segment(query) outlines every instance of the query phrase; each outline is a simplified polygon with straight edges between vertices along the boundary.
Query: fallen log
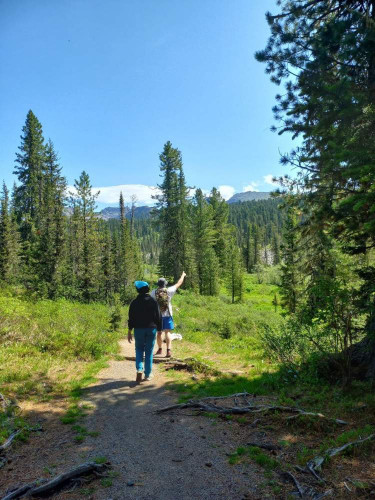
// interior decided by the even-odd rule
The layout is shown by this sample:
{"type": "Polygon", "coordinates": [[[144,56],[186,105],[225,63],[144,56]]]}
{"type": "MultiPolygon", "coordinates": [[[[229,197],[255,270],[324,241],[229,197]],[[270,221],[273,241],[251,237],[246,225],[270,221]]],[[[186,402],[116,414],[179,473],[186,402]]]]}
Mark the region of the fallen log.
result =
{"type": "Polygon", "coordinates": [[[72,481],[92,473],[99,474],[105,471],[109,466],[109,464],[97,464],[93,462],[88,462],[78,466],[71,470],[61,474],[41,485],[40,482],[36,482],[25,485],[7,494],[2,500],[11,500],[20,498],[26,494],[29,497],[34,497],[49,496],[61,489],[72,481]]]}

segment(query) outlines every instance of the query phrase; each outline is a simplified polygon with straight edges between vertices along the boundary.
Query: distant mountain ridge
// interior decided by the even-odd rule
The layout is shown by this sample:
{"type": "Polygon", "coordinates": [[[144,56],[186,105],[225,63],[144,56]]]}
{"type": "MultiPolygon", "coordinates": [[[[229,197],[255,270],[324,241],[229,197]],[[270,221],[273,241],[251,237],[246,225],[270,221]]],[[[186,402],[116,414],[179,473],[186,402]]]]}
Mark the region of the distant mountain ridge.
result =
{"type": "MultiPolygon", "coordinates": [[[[227,201],[228,204],[251,201],[265,200],[270,198],[270,192],[262,192],[246,191],[248,192],[237,193],[229,199],[227,201]]],[[[117,207],[107,207],[96,214],[101,219],[105,220],[114,219],[120,219],[120,209],[117,207]]],[[[135,208],[134,217],[138,219],[145,218],[149,217],[151,211],[153,207],[147,206],[140,206],[135,208]]],[[[125,207],[126,213],[126,217],[130,219],[131,211],[130,207],[125,207]]]]}
{"type": "Polygon", "coordinates": [[[270,192],[263,192],[247,191],[245,192],[237,193],[230,198],[230,199],[226,202],[230,204],[239,202],[254,201],[269,199],[270,197],[270,192]]]}
{"type": "MultiPolygon", "coordinates": [[[[107,207],[96,214],[101,219],[105,220],[114,219],[120,219],[120,211],[119,207],[107,207]]],[[[150,214],[152,207],[146,206],[135,207],[134,213],[134,217],[138,219],[147,218],[150,214]]],[[[125,207],[125,214],[128,219],[131,215],[131,211],[130,207],[125,207]]]]}

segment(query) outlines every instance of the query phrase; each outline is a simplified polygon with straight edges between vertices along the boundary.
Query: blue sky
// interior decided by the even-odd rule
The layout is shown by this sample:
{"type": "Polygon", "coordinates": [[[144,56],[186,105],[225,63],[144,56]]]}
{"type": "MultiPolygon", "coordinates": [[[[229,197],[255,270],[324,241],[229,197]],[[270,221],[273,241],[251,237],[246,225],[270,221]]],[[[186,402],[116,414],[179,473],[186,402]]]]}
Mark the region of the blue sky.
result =
{"type": "Polygon", "coordinates": [[[154,186],[160,181],[158,156],[167,140],[181,150],[188,184],[206,189],[220,185],[225,195],[248,189],[268,191],[273,187],[264,178],[285,173],[285,168],[279,165],[280,152],[291,150],[291,137],[272,134],[269,129],[273,122],[272,109],[277,88],[270,83],[263,66],[255,61],[253,52],[265,46],[269,33],[264,12],[277,10],[274,0],[35,0],[0,0],[0,59],[1,63],[0,96],[0,176],[9,184],[13,182],[12,170],[22,128],[28,110],[32,109],[42,123],[45,137],[52,139],[69,183],[73,183],[83,169],[87,171],[95,187],[101,188],[100,207],[117,201],[120,184],[127,199],[135,192],[141,204],[148,201],[150,190],[144,186],[154,186]]]}

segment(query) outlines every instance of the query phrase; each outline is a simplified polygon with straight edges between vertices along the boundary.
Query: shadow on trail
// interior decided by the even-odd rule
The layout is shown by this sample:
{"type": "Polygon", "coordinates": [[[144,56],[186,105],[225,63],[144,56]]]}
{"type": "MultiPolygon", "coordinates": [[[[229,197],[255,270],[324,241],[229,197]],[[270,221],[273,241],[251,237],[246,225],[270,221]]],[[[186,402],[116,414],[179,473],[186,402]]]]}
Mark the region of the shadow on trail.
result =
{"type": "Polygon", "coordinates": [[[103,393],[106,392],[118,389],[122,389],[127,387],[131,388],[135,388],[138,384],[134,381],[129,381],[111,380],[111,381],[101,384],[81,389],[80,393],[82,397],[87,397],[93,394],[103,393]]]}

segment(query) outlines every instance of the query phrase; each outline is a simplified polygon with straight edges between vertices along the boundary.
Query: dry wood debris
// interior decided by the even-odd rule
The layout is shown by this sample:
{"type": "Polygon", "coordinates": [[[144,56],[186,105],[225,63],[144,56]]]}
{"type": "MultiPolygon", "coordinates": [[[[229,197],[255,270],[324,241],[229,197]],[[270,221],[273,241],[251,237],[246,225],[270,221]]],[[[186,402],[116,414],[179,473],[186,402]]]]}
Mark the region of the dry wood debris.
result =
{"type": "Polygon", "coordinates": [[[27,494],[28,497],[34,497],[49,496],[64,487],[68,485],[73,481],[88,475],[88,474],[92,474],[101,476],[109,467],[109,463],[102,464],[98,464],[94,462],[87,462],[59,475],[52,479],[46,482],[38,481],[21,486],[11,491],[4,497],[0,500],[9,500],[18,499],[27,494]]]}
{"type": "Polygon", "coordinates": [[[293,418],[301,416],[308,416],[317,417],[323,419],[327,419],[332,421],[339,425],[348,425],[345,421],[324,416],[323,414],[319,413],[308,412],[302,409],[295,407],[276,405],[253,405],[247,398],[252,395],[245,392],[221,397],[210,397],[197,400],[189,400],[188,402],[169,406],[155,411],[158,414],[173,410],[189,408],[193,408],[199,411],[210,412],[214,412],[222,414],[239,414],[237,415],[272,412],[278,412],[293,413],[298,414],[287,418],[293,418]],[[244,398],[247,404],[242,406],[237,405],[230,407],[218,405],[214,403],[215,400],[224,399],[237,399],[240,397],[244,398]]]}

